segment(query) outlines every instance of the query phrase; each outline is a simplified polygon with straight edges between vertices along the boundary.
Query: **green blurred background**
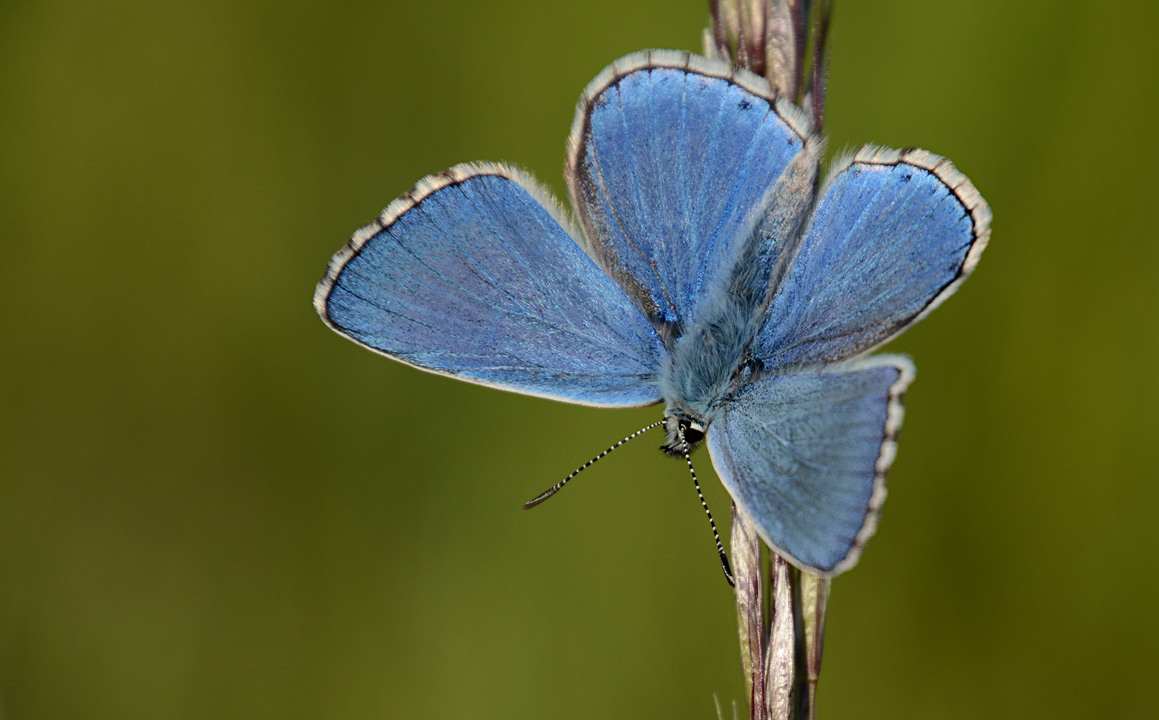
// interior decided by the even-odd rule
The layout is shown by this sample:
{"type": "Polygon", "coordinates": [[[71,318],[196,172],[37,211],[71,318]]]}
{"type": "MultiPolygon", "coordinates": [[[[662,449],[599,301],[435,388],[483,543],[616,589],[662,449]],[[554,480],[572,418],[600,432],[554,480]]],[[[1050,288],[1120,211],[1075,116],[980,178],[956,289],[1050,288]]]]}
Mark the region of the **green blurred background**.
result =
{"type": "MultiPolygon", "coordinates": [[[[563,146],[579,91],[613,58],[644,47],[697,49],[707,10],[700,0],[437,2],[7,2],[0,6],[0,714],[6,718],[715,718],[714,702],[744,704],[732,604],[685,470],[642,441],[594,469],[548,505],[526,514],[518,506],[610,442],[658,417],[658,410],[599,411],[506,394],[417,372],[362,350],[324,328],[310,298],[332,252],[418,177],[470,159],[504,160],[527,168],[562,195],[563,146]]],[[[994,238],[978,272],[954,299],[890,348],[912,354],[920,368],[881,526],[858,568],[835,582],[819,701],[823,718],[1155,718],[1159,712],[1159,242],[1156,219],[1158,12],[1152,2],[839,2],[833,28],[829,147],[918,145],[953,158],[994,207],[994,238]]],[[[702,452],[698,462],[718,517],[727,517],[727,500],[702,452]]]]}

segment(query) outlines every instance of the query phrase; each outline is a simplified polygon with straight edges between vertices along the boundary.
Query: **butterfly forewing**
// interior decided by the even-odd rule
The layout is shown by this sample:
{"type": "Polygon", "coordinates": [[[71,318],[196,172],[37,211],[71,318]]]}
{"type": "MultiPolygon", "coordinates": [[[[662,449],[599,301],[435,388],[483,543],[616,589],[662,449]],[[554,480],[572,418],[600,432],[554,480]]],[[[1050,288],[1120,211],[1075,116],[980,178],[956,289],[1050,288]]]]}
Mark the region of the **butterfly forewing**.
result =
{"type": "Polygon", "coordinates": [[[390,205],[378,222],[363,229],[334,259],[314,298],[320,314],[335,330],[370,348],[420,368],[518,392],[591,405],[624,406],[652,404],[660,399],[655,377],[662,348],[656,332],[619,287],[585,254],[560,222],[547,197],[531,180],[500,166],[460,166],[420,182],[415,191],[390,205]]]}
{"type": "Polygon", "coordinates": [[[730,493],[753,520],[765,541],[799,566],[821,575],[836,575],[854,564],[861,547],[873,532],[879,507],[885,498],[884,476],[894,456],[895,440],[902,418],[901,396],[914,374],[912,363],[901,357],[881,356],[823,370],[768,377],[745,386],[726,403],[708,430],[708,444],[715,468],[730,493]]]}

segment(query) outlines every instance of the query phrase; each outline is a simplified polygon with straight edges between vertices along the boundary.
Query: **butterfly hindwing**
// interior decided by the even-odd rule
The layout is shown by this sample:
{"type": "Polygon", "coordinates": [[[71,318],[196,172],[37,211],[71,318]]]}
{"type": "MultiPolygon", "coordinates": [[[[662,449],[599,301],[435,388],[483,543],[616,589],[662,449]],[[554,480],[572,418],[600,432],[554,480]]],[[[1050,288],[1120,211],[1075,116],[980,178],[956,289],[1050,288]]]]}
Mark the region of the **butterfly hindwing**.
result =
{"type": "Polygon", "coordinates": [[[374,350],[419,368],[518,392],[585,404],[608,406],[647,405],[661,399],[654,379],[662,348],[656,332],[622,290],[586,255],[561,222],[552,202],[530,179],[500,165],[462,165],[421,181],[414,190],[391,204],[377,222],[360,230],[336,256],[316,292],[315,305],[322,318],[338,332],[374,350]]]}
{"type": "Polygon", "coordinates": [[[878,510],[885,497],[884,475],[892,461],[902,416],[901,396],[914,374],[913,365],[905,357],[877,356],[821,370],[770,376],[745,386],[726,402],[708,429],[707,442],[717,473],[737,503],[747,512],[768,544],[799,566],[829,577],[854,565],[861,548],[875,528],[878,510]]]}
{"type": "Polygon", "coordinates": [[[610,66],[590,84],[580,102],[569,143],[567,178],[574,202],[589,239],[589,251],[659,328],[675,323],[689,324],[707,289],[732,260],[732,256],[781,173],[804,146],[810,132],[804,114],[789,102],[778,101],[764,79],[721,62],[670,51],[650,51],[625,57],[610,66]]]}
{"type": "Polygon", "coordinates": [[[868,147],[837,167],[820,196],[793,263],[772,298],[763,327],[756,340],[754,354],[770,367],[805,366],[842,360],[875,348],[915,323],[950,295],[973,269],[989,237],[990,210],[972,184],[946,160],[922,150],[893,151],[868,147]]]}

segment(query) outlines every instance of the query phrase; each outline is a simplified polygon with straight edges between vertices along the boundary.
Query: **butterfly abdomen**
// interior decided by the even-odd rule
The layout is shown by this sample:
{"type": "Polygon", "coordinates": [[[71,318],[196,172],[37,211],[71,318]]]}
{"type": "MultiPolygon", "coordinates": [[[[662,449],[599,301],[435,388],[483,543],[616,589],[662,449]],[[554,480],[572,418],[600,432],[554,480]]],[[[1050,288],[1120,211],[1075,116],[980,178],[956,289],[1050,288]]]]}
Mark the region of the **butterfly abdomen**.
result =
{"type": "Polygon", "coordinates": [[[661,388],[671,414],[684,415],[708,425],[723,400],[751,375],[743,371],[750,358],[750,347],[763,322],[770,283],[776,283],[784,272],[790,248],[795,246],[810,207],[816,177],[820,142],[806,141],[752,216],[737,243],[732,260],[713,281],[696,309],[693,322],[674,343],[661,369],[661,388]]]}
{"type": "Polygon", "coordinates": [[[667,413],[690,418],[707,424],[711,419],[719,402],[734,389],[734,379],[748,358],[748,349],[756,330],[750,315],[733,298],[721,293],[713,297],[702,312],[704,319],[696,323],[674,342],[671,353],[667,356],[661,368],[660,381],[661,390],[667,403],[667,413]]]}

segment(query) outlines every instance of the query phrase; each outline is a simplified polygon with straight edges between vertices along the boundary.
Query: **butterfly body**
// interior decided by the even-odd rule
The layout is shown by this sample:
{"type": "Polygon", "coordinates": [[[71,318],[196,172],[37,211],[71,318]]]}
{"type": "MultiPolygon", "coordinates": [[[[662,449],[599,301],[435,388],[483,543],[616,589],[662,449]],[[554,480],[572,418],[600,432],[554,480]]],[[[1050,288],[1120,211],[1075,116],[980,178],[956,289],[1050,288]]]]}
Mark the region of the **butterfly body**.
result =
{"type": "Polygon", "coordinates": [[[769,372],[751,348],[761,328],[767,306],[795,248],[814,194],[820,142],[808,142],[779,178],[742,229],[735,254],[704,295],[690,327],[667,335],[674,336],[661,368],[659,383],[666,405],[668,436],[664,449],[671,454],[682,454],[682,441],[675,427],[681,424],[704,433],[722,406],[739,388],[769,372]]]}
{"type": "Polygon", "coordinates": [[[466,164],[429,177],[394,202],[335,255],[315,294],[315,306],[327,325],[366,347],[424,370],[521,393],[607,408],[665,403],[666,452],[680,454],[705,439],[721,480],[770,545],[799,566],[825,576],[851,568],[875,525],[902,415],[901,396],[914,374],[908,358],[866,355],[919,320],[956,289],[974,267],[989,235],[989,209],[968,180],[943,159],[920,150],[892,151],[870,147],[836,162],[824,183],[818,183],[822,143],[803,111],[775,94],[764,79],[720,62],[671,51],[649,51],[622,58],[599,75],[582,95],[569,142],[566,176],[579,228],[530,177],[502,165],[466,164]]]}

